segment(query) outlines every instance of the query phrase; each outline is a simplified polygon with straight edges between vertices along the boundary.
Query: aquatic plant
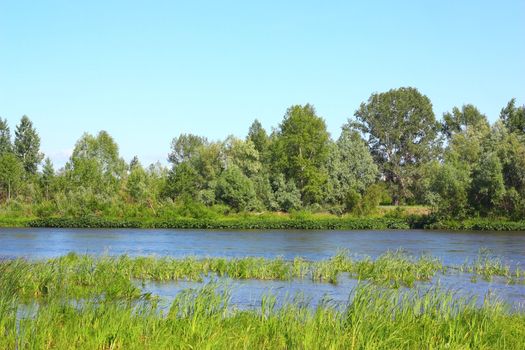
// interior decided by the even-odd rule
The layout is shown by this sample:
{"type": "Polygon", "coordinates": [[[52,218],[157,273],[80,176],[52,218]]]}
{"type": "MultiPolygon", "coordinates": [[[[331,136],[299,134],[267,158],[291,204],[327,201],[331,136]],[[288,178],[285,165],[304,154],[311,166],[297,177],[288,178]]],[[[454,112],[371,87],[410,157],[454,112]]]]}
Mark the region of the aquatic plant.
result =
{"type": "Polygon", "coordinates": [[[146,348],[165,349],[181,348],[246,349],[281,349],[290,348],[313,349],[408,349],[421,348],[518,349],[522,347],[525,336],[525,312],[511,312],[506,305],[497,301],[489,301],[478,307],[471,298],[458,298],[449,292],[432,289],[426,292],[376,288],[372,285],[360,285],[350,293],[348,302],[344,308],[331,307],[325,304],[312,308],[302,302],[290,301],[277,306],[276,297],[268,294],[257,309],[240,310],[231,305],[228,291],[209,284],[197,289],[185,290],[178,295],[166,313],[159,312],[157,303],[146,299],[133,303],[110,299],[90,299],[80,303],[72,303],[63,298],[52,299],[35,307],[30,315],[21,317],[21,307],[17,306],[16,293],[3,290],[0,296],[0,348],[77,349],[142,349],[146,348]]]}

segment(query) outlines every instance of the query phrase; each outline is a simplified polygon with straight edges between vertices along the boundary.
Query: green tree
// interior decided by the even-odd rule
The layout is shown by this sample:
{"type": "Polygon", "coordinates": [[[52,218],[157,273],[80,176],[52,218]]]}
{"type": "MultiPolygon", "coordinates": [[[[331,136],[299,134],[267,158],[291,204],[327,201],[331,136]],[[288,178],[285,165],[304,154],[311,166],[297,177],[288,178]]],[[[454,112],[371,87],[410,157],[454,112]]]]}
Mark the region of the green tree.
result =
{"type": "Polygon", "coordinates": [[[448,112],[443,115],[442,131],[448,140],[455,134],[464,130],[470,126],[474,128],[485,128],[490,127],[486,116],[480,112],[476,107],[470,104],[461,106],[463,108],[454,107],[452,112],[448,112]]]}
{"type": "Polygon", "coordinates": [[[131,172],[134,168],[138,166],[142,166],[139,161],[138,156],[134,156],[130,162],[129,165],[129,171],[131,172]]]}
{"type": "Polygon", "coordinates": [[[274,171],[284,174],[287,179],[292,179],[301,193],[303,202],[308,204],[321,202],[324,194],[323,188],[327,181],[328,177],[326,166],[329,154],[329,137],[324,120],[316,115],[315,108],[308,104],[304,106],[296,105],[289,108],[274,137],[272,156],[274,171]]]}
{"type": "Polygon", "coordinates": [[[330,190],[327,195],[334,198],[335,202],[341,203],[348,194],[351,189],[361,194],[366,190],[366,188],[375,182],[378,176],[378,168],[374,161],[366,144],[357,131],[353,130],[345,125],[339,138],[336,143],[332,146],[328,164],[329,180],[329,186],[330,190]]]}
{"type": "Polygon", "coordinates": [[[224,151],[226,159],[225,160],[226,166],[234,165],[238,167],[246,176],[251,177],[259,173],[262,169],[262,165],[259,159],[259,153],[256,149],[253,142],[250,140],[244,141],[229,135],[224,144],[224,151]]]}
{"type": "Polygon", "coordinates": [[[127,167],[125,161],[120,157],[118,146],[111,136],[106,131],[100,131],[96,137],[86,133],[78,140],[69,161],[66,165],[66,171],[73,187],[81,187],[88,188],[96,194],[104,194],[107,196],[113,196],[117,194],[120,186],[120,182],[126,172],[127,167]]]}
{"type": "Polygon", "coordinates": [[[40,151],[40,138],[28,117],[24,115],[21,119],[20,123],[17,126],[15,132],[14,151],[17,157],[19,158],[23,165],[25,172],[29,174],[35,174],[39,165],[43,158],[43,154],[40,151]]]}
{"type": "Polygon", "coordinates": [[[140,163],[137,159],[134,163],[127,178],[126,185],[126,191],[133,202],[138,203],[143,203],[147,201],[148,195],[148,177],[146,172],[140,163]]]}
{"type": "Polygon", "coordinates": [[[501,110],[500,114],[500,118],[503,122],[510,132],[516,132],[522,135],[525,135],[525,106],[517,107],[515,106],[516,102],[514,98],[508,102],[506,107],[501,110]]]}
{"type": "Polygon", "coordinates": [[[175,166],[169,171],[164,193],[172,199],[190,199],[193,201],[199,200],[199,193],[203,186],[202,183],[202,179],[196,169],[188,162],[184,162],[176,166],[175,166]]]}
{"type": "Polygon", "coordinates": [[[430,180],[430,195],[429,202],[437,211],[442,217],[449,217],[462,218],[466,216],[468,211],[468,196],[471,178],[469,169],[460,163],[455,166],[451,163],[446,163],[442,165],[436,164],[432,172],[430,180]]]}
{"type": "Polygon", "coordinates": [[[470,206],[482,214],[485,215],[492,213],[499,205],[505,193],[504,179],[502,173],[502,167],[498,157],[495,153],[485,153],[481,158],[480,162],[474,170],[472,174],[472,184],[470,190],[470,206]]]}
{"type": "Polygon", "coordinates": [[[47,157],[44,162],[44,164],[42,170],[41,180],[41,184],[44,190],[46,200],[49,200],[50,194],[50,188],[52,185],[55,178],[55,171],[52,163],[50,159],[47,157]]]}
{"type": "Polygon", "coordinates": [[[7,121],[7,120],[0,118],[0,155],[7,153],[12,152],[12,147],[10,131],[7,121]]]}
{"type": "Polygon", "coordinates": [[[171,151],[168,157],[168,159],[172,164],[177,165],[192,158],[192,157],[196,155],[198,150],[203,146],[208,144],[207,138],[202,137],[191,134],[182,134],[178,137],[176,137],[172,140],[171,147],[171,151]]]}
{"type": "Polygon", "coordinates": [[[275,210],[279,210],[287,212],[300,209],[302,207],[301,194],[299,190],[296,186],[294,182],[290,180],[286,181],[286,180],[283,174],[278,174],[273,182],[274,195],[274,199],[276,204],[275,210]]]}
{"type": "Polygon", "coordinates": [[[366,103],[362,103],[360,107],[355,113],[356,121],[349,124],[362,132],[368,137],[368,144],[375,159],[385,179],[393,188],[394,200],[396,204],[413,196],[410,190],[411,185],[417,180],[418,167],[431,160],[435,157],[438,143],[437,136],[438,127],[429,98],[421,94],[416,88],[405,87],[386,92],[372,94],[366,103]]]}
{"type": "Polygon", "coordinates": [[[5,194],[5,198],[9,201],[14,193],[21,183],[21,179],[23,171],[24,171],[22,163],[19,160],[14,154],[10,153],[5,153],[0,156],[0,185],[3,189],[5,194]]]}
{"type": "Polygon", "coordinates": [[[232,166],[225,170],[218,179],[216,187],[216,198],[237,211],[253,210],[257,207],[256,194],[252,183],[248,177],[246,177],[238,167],[232,166]]]}
{"type": "Polygon", "coordinates": [[[248,132],[247,139],[253,142],[255,148],[259,153],[260,155],[264,155],[268,149],[269,143],[269,138],[267,133],[265,129],[263,128],[261,123],[256,119],[251,125],[248,132]]]}

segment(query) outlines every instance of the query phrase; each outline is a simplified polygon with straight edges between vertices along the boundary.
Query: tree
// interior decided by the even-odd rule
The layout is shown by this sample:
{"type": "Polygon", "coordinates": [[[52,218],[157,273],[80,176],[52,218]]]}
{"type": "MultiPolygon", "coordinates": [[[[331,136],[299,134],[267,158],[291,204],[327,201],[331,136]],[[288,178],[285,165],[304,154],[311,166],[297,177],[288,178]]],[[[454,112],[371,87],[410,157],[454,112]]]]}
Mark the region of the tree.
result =
{"type": "Polygon", "coordinates": [[[470,206],[478,210],[481,214],[486,215],[490,213],[496,208],[497,208],[505,193],[504,180],[502,174],[502,167],[498,157],[495,153],[488,153],[483,155],[480,162],[473,172],[472,177],[472,183],[470,191],[470,206]]]}
{"type": "Polygon", "coordinates": [[[274,171],[285,175],[287,179],[292,179],[301,193],[302,198],[305,203],[319,203],[323,197],[323,186],[327,183],[328,175],[326,169],[326,164],[329,154],[329,137],[324,120],[316,115],[315,108],[308,104],[304,106],[297,105],[290,107],[287,111],[276,135],[272,147],[272,155],[274,171]]]}
{"type": "Polygon", "coordinates": [[[375,182],[378,175],[378,169],[374,161],[366,144],[357,131],[345,125],[339,138],[336,143],[332,146],[328,168],[330,179],[330,190],[328,194],[335,198],[335,201],[341,203],[348,194],[351,189],[363,194],[366,188],[375,182]]]}
{"type": "Polygon", "coordinates": [[[10,131],[9,127],[7,123],[7,120],[0,118],[0,155],[7,153],[12,152],[12,147],[11,140],[10,131]]]}
{"type": "Polygon", "coordinates": [[[487,118],[484,114],[480,113],[478,109],[474,106],[470,104],[462,106],[461,110],[457,107],[453,108],[452,112],[445,113],[443,116],[442,130],[445,136],[449,139],[456,133],[460,132],[464,130],[470,126],[475,128],[478,127],[488,127],[489,125],[487,118]]]}
{"type": "Polygon", "coordinates": [[[17,126],[15,132],[14,151],[16,155],[22,163],[25,171],[29,174],[35,174],[39,165],[43,158],[43,154],[40,151],[40,138],[28,117],[24,115],[21,119],[20,123],[17,126]]]}
{"type": "Polygon", "coordinates": [[[409,87],[405,88],[393,89],[383,93],[373,93],[366,103],[362,103],[360,107],[355,113],[356,121],[349,124],[361,131],[368,138],[367,142],[376,161],[387,182],[394,188],[394,201],[397,205],[401,201],[411,197],[410,187],[417,178],[417,170],[420,165],[434,158],[437,144],[437,135],[438,127],[429,98],[423,95],[415,88],[409,87]]]}
{"type": "Polygon", "coordinates": [[[269,138],[265,129],[263,128],[261,123],[256,119],[251,125],[248,132],[247,139],[253,142],[255,149],[258,151],[260,155],[264,155],[268,149],[269,143],[269,138]]]}
{"type": "Polygon", "coordinates": [[[525,135],[525,106],[517,107],[515,106],[516,102],[514,97],[508,103],[506,107],[501,110],[500,114],[500,118],[503,122],[510,132],[516,132],[522,135],[525,135]]]}
{"type": "Polygon", "coordinates": [[[445,217],[463,218],[467,214],[468,206],[468,196],[470,185],[470,172],[467,167],[459,165],[454,166],[451,162],[441,165],[437,164],[431,176],[430,183],[431,198],[429,198],[429,202],[437,209],[439,214],[445,217]]]}
{"type": "Polygon", "coordinates": [[[218,179],[216,187],[216,198],[237,211],[253,210],[257,207],[256,194],[252,183],[249,178],[246,177],[238,167],[232,166],[225,170],[218,179]]]}
{"type": "Polygon", "coordinates": [[[44,165],[42,169],[41,184],[45,191],[45,194],[46,200],[49,200],[49,189],[52,184],[55,177],[55,172],[51,160],[47,157],[44,162],[44,165]]]}
{"type": "Polygon", "coordinates": [[[208,144],[208,142],[206,138],[198,136],[191,134],[182,134],[178,137],[176,137],[172,140],[171,147],[171,151],[168,157],[169,162],[175,165],[179,164],[190,159],[195,156],[199,148],[208,144]]]}
{"type": "Polygon", "coordinates": [[[253,142],[250,140],[244,141],[229,135],[224,144],[224,151],[226,158],[226,166],[234,165],[238,167],[246,176],[251,177],[255,175],[261,171],[262,166],[259,160],[259,153],[256,149],[253,142]]]}
{"type": "Polygon", "coordinates": [[[4,190],[4,193],[6,193],[6,199],[9,200],[11,199],[13,193],[19,185],[21,180],[22,174],[24,170],[22,164],[14,154],[10,153],[5,153],[0,156],[0,184],[4,190]]]}
{"type": "Polygon", "coordinates": [[[131,172],[135,167],[140,166],[141,166],[140,162],[138,158],[138,156],[134,156],[130,162],[129,165],[129,171],[131,172]]]}
{"type": "Polygon", "coordinates": [[[99,194],[113,195],[118,192],[120,181],[125,174],[127,166],[124,160],[120,157],[118,146],[111,136],[105,131],[100,131],[96,137],[86,133],[78,140],[69,161],[66,165],[66,171],[72,185],[75,187],[81,186],[90,189],[99,194]]]}
{"type": "Polygon", "coordinates": [[[136,203],[140,203],[145,202],[148,196],[148,177],[146,172],[138,160],[134,164],[127,179],[126,184],[126,191],[131,199],[136,203]]]}
{"type": "Polygon", "coordinates": [[[444,154],[445,161],[449,161],[455,163],[459,162],[463,163],[471,169],[480,162],[480,158],[486,147],[487,140],[489,140],[490,126],[482,124],[476,127],[474,126],[468,126],[460,132],[454,133],[449,141],[444,154]]]}
{"type": "Polygon", "coordinates": [[[278,174],[275,179],[273,183],[274,193],[274,199],[277,206],[275,209],[287,212],[300,209],[302,205],[301,199],[301,195],[300,191],[296,187],[294,182],[290,180],[286,181],[283,174],[278,174]]]}
{"type": "Polygon", "coordinates": [[[184,199],[191,199],[194,201],[199,201],[199,191],[203,188],[202,179],[194,167],[191,166],[189,162],[184,162],[176,166],[175,166],[169,171],[165,189],[165,194],[173,199],[181,198],[184,199]]]}

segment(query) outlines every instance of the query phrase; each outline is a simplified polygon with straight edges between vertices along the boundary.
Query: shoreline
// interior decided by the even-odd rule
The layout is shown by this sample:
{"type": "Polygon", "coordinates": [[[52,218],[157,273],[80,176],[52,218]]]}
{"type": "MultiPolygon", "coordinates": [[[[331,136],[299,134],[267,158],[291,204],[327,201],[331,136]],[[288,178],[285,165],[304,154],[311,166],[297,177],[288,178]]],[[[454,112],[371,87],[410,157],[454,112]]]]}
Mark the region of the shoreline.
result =
{"type": "Polygon", "coordinates": [[[201,219],[182,218],[170,219],[124,219],[91,217],[77,218],[13,218],[5,217],[0,219],[0,228],[100,228],[115,229],[119,228],[150,229],[221,229],[258,230],[275,229],[292,230],[296,229],[303,230],[383,230],[388,229],[411,230],[433,230],[470,231],[525,231],[525,221],[513,221],[489,219],[446,220],[440,221],[432,220],[428,217],[421,216],[419,217],[393,218],[384,217],[374,218],[310,218],[306,219],[292,218],[235,218],[201,219]]]}

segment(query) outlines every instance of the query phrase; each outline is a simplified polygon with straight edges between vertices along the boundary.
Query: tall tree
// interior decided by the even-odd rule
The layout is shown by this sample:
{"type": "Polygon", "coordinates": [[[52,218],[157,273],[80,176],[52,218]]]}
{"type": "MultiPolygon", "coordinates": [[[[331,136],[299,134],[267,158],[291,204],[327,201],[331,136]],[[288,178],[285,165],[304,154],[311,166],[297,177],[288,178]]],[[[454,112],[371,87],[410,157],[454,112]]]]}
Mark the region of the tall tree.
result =
{"type": "Polygon", "coordinates": [[[251,125],[248,132],[247,139],[252,141],[256,149],[260,155],[264,155],[267,150],[269,142],[269,138],[267,133],[265,129],[263,128],[261,123],[256,119],[251,125]]]}
{"type": "Polygon", "coordinates": [[[472,184],[470,190],[470,205],[484,215],[492,213],[500,203],[505,193],[504,179],[502,173],[502,166],[497,155],[494,153],[485,153],[481,158],[480,162],[473,172],[472,177],[472,184]]]}
{"type": "Polygon", "coordinates": [[[375,159],[378,164],[383,175],[393,188],[394,196],[393,201],[397,204],[401,201],[411,197],[410,187],[417,178],[417,171],[419,166],[432,159],[435,155],[438,127],[429,98],[421,94],[417,89],[408,87],[393,89],[383,93],[373,93],[366,103],[362,103],[359,109],[355,113],[356,121],[350,124],[368,136],[368,144],[375,159]]]}
{"type": "Polygon", "coordinates": [[[351,189],[362,194],[368,186],[375,182],[378,175],[378,169],[368,148],[365,142],[357,131],[352,129],[348,125],[344,125],[340,137],[332,148],[329,165],[328,167],[330,178],[332,196],[334,196],[339,203],[343,202],[351,189]]]}
{"type": "Polygon", "coordinates": [[[466,104],[468,105],[463,105],[461,109],[457,107],[453,108],[452,112],[448,112],[443,115],[443,119],[442,128],[444,135],[449,139],[456,133],[460,132],[464,130],[468,127],[488,127],[489,125],[487,117],[483,114],[474,106],[470,104],[466,104]]]}
{"type": "Polygon", "coordinates": [[[126,180],[126,185],[125,189],[132,201],[136,203],[143,203],[147,200],[148,194],[148,177],[146,172],[136,157],[134,159],[133,166],[131,167],[129,175],[126,180]]]}
{"type": "Polygon", "coordinates": [[[316,115],[313,105],[308,104],[304,106],[296,105],[289,108],[286,113],[283,120],[274,136],[274,141],[272,147],[272,156],[274,171],[284,174],[287,179],[293,179],[301,193],[303,201],[308,204],[321,202],[323,195],[323,188],[327,181],[328,177],[326,166],[329,154],[329,134],[326,129],[325,121],[316,115]]]}
{"type": "Polygon", "coordinates": [[[234,165],[238,167],[246,176],[251,177],[257,174],[261,171],[262,166],[259,160],[259,153],[256,149],[254,143],[249,139],[245,141],[232,136],[229,136],[224,143],[225,160],[227,166],[234,165]]]}
{"type": "Polygon", "coordinates": [[[5,153],[12,152],[12,145],[11,140],[10,129],[8,125],[7,120],[0,118],[0,155],[4,154],[5,153]]]}
{"type": "Polygon", "coordinates": [[[47,157],[44,162],[44,164],[42,170],[41,182],[44,189],[45,193],[46,200],[49,200],[50,195],[49,197],[50,188],[52,184],[55,177],[55,171],[52,163],[49,157],[47,157]]]}
{"type": "Polygon", "coordinates": [[[176,137],[172,140],[171,147],[171,151],[169,155],[168,154],[168,159],[172,164],[177,165],[183,162],[192,158],[197,152],[199,148],[208,144],[208,142],[206,138],[198,136],[191,134],[182,134],[178,137],[176,137]]]}
{"type": "Polygon", "coordinates": [[[525,134],[525,106],[516,107],[516,102],[514,97],[508,103],[506,107],[501,110],[500,114],[500,118],[503,122],[510,132],[516,132],[521,134],[525,134]]]}
{"type": "Polygon", "coordinates": [[[96,137],[87,133],[82,136],[77,142],[69,161],[66,165],[66,170],[68,175],[74,186],[82,186],[90,189],[97,193],[115,194],[119,187],[119,182],[125,174],[126,168],[125,161],[120,157],[118,146],[111,136],[105,131],[100,131],[96,137]]]}
{"type": "Polygon", "coordinates": [[[15,134],[14,149],[15,153],[22,163],[27,174],[35,174],[39,165],[43,158],[43,154],[40,151],[40,138],[35,129],[30,119],[24,115],[21,119],[20,123],[16,126],[15,134]]]}
{"type": "Polygon", "coordinates": [[[18,186],[20,184],[23,171],[23,165],[15,155],[11,153],[5,153],[0,156],[0,186],[2,186],[5,192],[5,196],[7,200],[10,200],[14,191],[18,186]]]}

